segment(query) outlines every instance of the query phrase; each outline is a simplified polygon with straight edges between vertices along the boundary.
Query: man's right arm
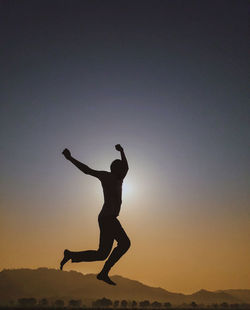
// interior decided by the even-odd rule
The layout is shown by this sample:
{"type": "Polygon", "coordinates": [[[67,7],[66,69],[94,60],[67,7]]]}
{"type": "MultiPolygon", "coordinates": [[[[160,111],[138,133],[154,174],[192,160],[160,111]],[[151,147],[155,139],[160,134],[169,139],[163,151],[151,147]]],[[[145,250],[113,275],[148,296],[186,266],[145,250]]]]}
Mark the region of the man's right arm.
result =
{"type": "Polygon", "coordinates": [[[65,158],[71,162],[80,170],[84,173],[90,175],[91,175],[100,179],[105,172],[103,171],[99,171],[92,169],[86,165],[79,161],[73,157],[71,155],[70,151],[67,149],[63,149],[65,150],[61,153],[65,156],[65,158]]]}
{"type": "Polygon", "coordinates": [[[123,174],[123,178],[125,177],[127,173],[129,168],[127,159],[123,149],[120,144],[117,144],[115,147],[117,151],[119,151],[121,155],[121,159],[123,164],[124,169],[123,174]]]}

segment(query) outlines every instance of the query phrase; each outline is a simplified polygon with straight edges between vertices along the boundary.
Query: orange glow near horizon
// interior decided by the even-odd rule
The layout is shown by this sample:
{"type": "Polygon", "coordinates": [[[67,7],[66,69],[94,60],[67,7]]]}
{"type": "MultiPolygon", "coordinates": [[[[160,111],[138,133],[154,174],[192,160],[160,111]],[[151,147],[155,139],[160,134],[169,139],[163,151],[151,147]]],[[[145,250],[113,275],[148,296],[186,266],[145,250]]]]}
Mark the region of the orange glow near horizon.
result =
{"type": "MultiPolygon", "coordinates": [[[[119,218],[121,222],[131,239],[132,245],[129,251],[113,269],[111,274],[118,274],[154,286],[160,286],[170,291],[176,292],[191,293],[202,288],[212,290],[235,288],[249,288],[249,268],[248,259],[250,252],[246,246],[249,236],[249,227],[247,219],[242,218],[237,221],[229,215],[217,213],[216,217],[206,215],[196,210],[194,206],[188,210],[188,206],[182,202],[179,206],[170,201],[163,202],[152,197],[151,193],[147,193],[144,200],[136,191],[137,187],[132,183],[136,180],[128,177],[127,188],[125,187],[122,210],[119,218]],[[157,209],[158,213],[152,211],[157,209]]],[[[74,191],[74,196],[78,200],[57,201],[57,205],[53,205],[53,212],[49,215],[41,213],[43,207],[41,202],[36,205],[20,205],[16,213],[9,216],[5,216],[2,227],[2,250],[0,268],[36,268],[41,267],[58,268],[64,247],[74,250],[96,249],[98,245],[99,232],[96,219],[99,207],[95,201],[99,199],[91,195],[84,197],[89,190],[87,186],[86,193],[74,191]]],[[[69,263],[65,266],[65,270],[75,270],[84,273],[98,273],[104,262],[74,264],[69,263]]],[[[90,182],[95,192],[101,191],[98,181],[90,182]]],[[[83,175],[84,181],[88,182],[88,176],[83,175]]],[[[52,207],[47,205],[46,212],[52,207]]],[[[100,202],[102,197],[99,192],[100,202]]]]}

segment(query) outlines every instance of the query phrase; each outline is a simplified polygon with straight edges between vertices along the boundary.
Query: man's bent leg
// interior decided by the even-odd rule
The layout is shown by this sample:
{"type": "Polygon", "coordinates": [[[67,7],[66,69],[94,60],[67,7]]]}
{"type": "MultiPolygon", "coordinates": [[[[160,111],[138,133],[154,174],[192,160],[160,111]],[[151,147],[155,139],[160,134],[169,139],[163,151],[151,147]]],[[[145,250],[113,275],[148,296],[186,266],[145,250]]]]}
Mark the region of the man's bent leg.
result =
{"type": "Polygon", "coordinates": [[[114,237],[109,231],[105,230],[105,227],[100,227],[100,239],[99,246],[98,250],[92,250],[77,252],[70,252],[72,262],[85,262],[94,261],[105,260],[109,254],[111,250],[113,245],[114,237]]]}
{"type": "Polygon", "coordinates": [[[105,264],[100,274],[98,275],[104,275],[102,276],[108,275],[108,274],[110,270],[117,261],[126,253],[130,246],[130,241],[127,235],[121,225],[119,221],[116,219],[115,239],[118,241],[117,247],[115,247],[105,264]]]}
{"type": "Polygon", "coordinates": [[[98,250],[90,250],[86,251],[74,252],[67,250],[64,251],[64,257],[62,261],[61,262],[61,266],[60,268],[62,269],[64,264],[69,260],[71,259],[72,262],[87,262],[94,261],[105,260],[109,254],[112,248],[114,239],[114,231],[111,230],[113,229],[107,229],[111,227],[108,225],[106,225],[99,221],[100,231],[100,237],[99,246],[98,250]]]}
{"type": "Polygon", "coordinates": [[[64,256],[61,262],[60,263],[60,270],[62,270],[64,265],[71,259],[70,256],[70,251],[66,249],[64,251],[64,256]]]}
{"type": "Polygon", "coordinates": [[[105,249],[91,250],[76,252],[70,252],[70,255],[72,263],[81,262],[87,262],[104,260],[108,255],[110,252],[111,248],[109,249],[105,249]]]}

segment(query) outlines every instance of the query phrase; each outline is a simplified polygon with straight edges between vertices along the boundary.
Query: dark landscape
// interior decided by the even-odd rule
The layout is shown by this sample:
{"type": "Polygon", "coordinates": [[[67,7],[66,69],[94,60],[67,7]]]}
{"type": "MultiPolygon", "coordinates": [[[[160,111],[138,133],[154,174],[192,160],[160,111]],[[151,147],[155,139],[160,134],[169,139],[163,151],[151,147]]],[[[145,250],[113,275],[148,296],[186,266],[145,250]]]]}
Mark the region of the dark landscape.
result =
{"type": "Polygon", "coordinates": [[[208,291],[203,289],[192,294],[173,293],[161,288],[151,287],[143,284],[137,281],[128,279],[117,275],[113,276],[112,280],[116,282],[117,286],[110,286],[97,280],[95,274],[83,274],[73,271],[62,271],[54,269],[39,268],[34,270],[30,269],[24,269],[4,270],[0,272],[0,301],[2,308],[14,309],[16,308],[20,309],[28,307],[38,309],[72,308],[76,309],[89,308],[101,309],[106,308],[133,309],[137,308],[144,309],[173,309],[177,308],[188,309],[201,309],[205,308],[216,309],[250,309],[250,290],[234,290],[208,291]]]}

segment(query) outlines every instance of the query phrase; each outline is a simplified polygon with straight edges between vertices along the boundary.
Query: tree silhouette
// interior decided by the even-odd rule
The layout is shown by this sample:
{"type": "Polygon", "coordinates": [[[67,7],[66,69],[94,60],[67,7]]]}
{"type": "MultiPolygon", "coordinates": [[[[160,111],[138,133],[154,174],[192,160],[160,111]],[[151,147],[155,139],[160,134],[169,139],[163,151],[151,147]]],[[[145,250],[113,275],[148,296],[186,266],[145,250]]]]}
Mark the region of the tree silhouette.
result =
{"type": "Polygon", "coordinates": [[[150,305],[154,308],[160,308],[161,307],[161,303],[160,303],[156,301],[155,301],[150,305]]]}
{"type": "Polygon", "coordinates": [[[142,300],[139,304],[140,308],[146,308],[150,306],[150,302],[147,300],[143,301],[142,300]]]}
{"type": "Polygon", "coordinates": [[[111,306],[112,306],[112,302],[111,300],[104,297],[101,299],[99,299],[94,302],[93,303],[93,307],[96,308],[107,308],[111,306]]]}
{"type": "Polygon", "coordinates": [[[120,304],[119,300],[115,300],[113,303],[113,307],[116,308],[120,307],[119,306],[119,302],[120,304]]]}
{"type": "Polygon", "coordinates": [[[20,306],[24,307],[35,306],[37,304],[37,300],[34,298],[21,298],[17,300],[19,301],[18,302],[20,306]]]}
{"type": "Polygon", "coordinates": [[[69,301],[69,306],[74,307],[80,307],[81,305],[81,300],[75,300],[73,299],[69,301]]]}
{"type": "Polygon", "coordinates": [[[221,305],[221,308],[226,308],[226,310],[229,306],[230,305],[226,302],[222,302],[224,303],[221,303],[220,307],[221,305]]]}
{"type": "Polygon", "coordinates": [[[121,307],[123,308],[127,308],[128,302],[126,300],[122,300],[121,303],[121,307]]]}
{"type": "Polygon", "coordinates": [[[64,305],[64,301],[59,299],[55,301],[54,305],[57,307],[63,307],[64,305]]]}
{"type": "Polygon", "coordinates": [[[38,305],[44,307],[48,306],[49,303],[47,299],[45,298],[44,298],[40,300],[39,301],[38,305]]]}
{"type": "Polygon", "coordinates": [[[192,301],[194,302],[191,302],[190,306],[193,308],[196,308],[197,306],[196,302],[192,301]]]}
{"type": "Polygon", "coordinates": [[[164,302],[164,307],[167,308],[171,308],[171,306],[172,306],[170,302],[166,302],[165,304],[164,302]]]}
{"type": "Polygon", "coordinates": [[[136,308],[137,306],[137,302],[133,300],[131,306],[132,308],[136,308]]]}

